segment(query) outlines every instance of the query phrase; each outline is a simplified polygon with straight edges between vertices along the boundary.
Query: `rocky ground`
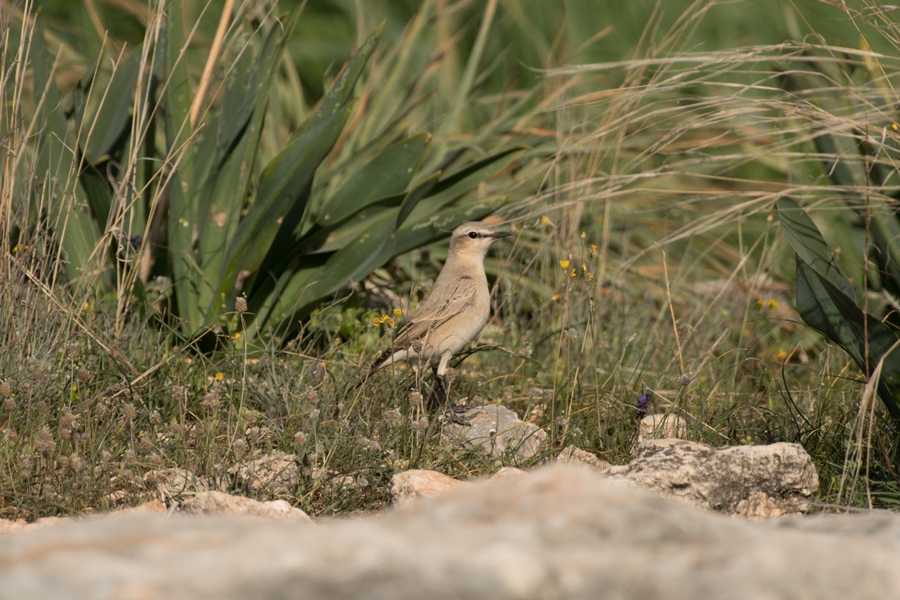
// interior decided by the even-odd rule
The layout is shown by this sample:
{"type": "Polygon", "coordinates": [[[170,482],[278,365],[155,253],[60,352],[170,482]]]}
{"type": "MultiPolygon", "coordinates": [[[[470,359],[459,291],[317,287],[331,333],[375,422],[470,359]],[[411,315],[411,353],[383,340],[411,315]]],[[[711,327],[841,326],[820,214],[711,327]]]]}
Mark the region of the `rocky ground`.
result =
{"type": "MultiPolygon", "coordinates": [[[[149,472],[144,482],[155,489],[159,499],[126,511],[81,519],[46,519],[30,524],[6,521],[0,527],[0,598],[426,598],[787,598],[883,598],[900,588],[900,572],[893,566],[900,547],[900,516],[881,512],[847,515],[804,515],[819,486],[815,470],[805,450],[794,444],[714,448],[673,437],[684,428],[674,417],[648,416],[630,464],[614,467],[575,447],[566,448],[553,463],[531,472],[503,468],[490,481],[462,482],[432,471],[404,471],[393,476],[393,508],[368,517],[317,522],[284,501],[258,502],[219,491],[183,470],[149,472]]],[[[514,449],[526,456],[541,448],[543,432],[494,406],[474,409],[466,425],[444,428],[445,442],[494,453],[514,449]]],[[[240,467],[232,475],[248,486],[290,484],[297,464],[291,455],[278,454],[240,467]]]]}

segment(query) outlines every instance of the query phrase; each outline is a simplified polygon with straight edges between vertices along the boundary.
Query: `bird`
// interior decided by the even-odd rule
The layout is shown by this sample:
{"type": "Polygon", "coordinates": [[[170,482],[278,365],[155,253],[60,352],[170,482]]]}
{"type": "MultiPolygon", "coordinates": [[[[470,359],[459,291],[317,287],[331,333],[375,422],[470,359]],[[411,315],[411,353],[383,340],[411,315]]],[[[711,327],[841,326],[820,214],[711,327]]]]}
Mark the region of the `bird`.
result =
{"type": "Polygon", "coordinates": [[[360,384],[374,373],[396,362],[417,360],[430,365],[442,388],[450,358],[476,338],[487,322],[490,315],[490,293],[484,268],[484,259],[493,241],[509,236],[510,232],[498,231],[488,224],[477,222],[465,222],[451,233],[448,258],[429,292],[415,312],[397,333],[392,343],[360,376],[360,384]]]}

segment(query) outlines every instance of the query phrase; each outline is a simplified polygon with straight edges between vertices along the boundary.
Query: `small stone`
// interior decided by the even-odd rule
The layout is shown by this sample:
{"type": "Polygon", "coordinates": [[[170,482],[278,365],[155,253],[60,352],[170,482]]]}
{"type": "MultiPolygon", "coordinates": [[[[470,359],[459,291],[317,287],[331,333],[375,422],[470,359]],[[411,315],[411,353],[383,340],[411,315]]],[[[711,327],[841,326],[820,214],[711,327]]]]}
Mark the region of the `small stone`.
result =
{"type": "Polygon", "coordinates": [[[303,511],[282,500],[261,502],[245,497],[235,496],[219,491],[209,491],[198,493],[184,501],[180,507],[180,512],[193,515],[232,515],[237,514],[257,517],[281,519],[294,521],[311,522],[311,518],[303,511]]]}
{"type": "Polygon", "coordinates": [[[612,466],[609,462],[603,460],[588,452],[573,445],[568,445],[557,457],[556,462],[580,464],[587,466],[601,473],[605,473],[609,471],[612,466]]]}
{"type": "Polygon", "coordinates": [[[414,469],[394,474],[391,481],[391,503],[398,506],[407,504],[417,499],[438,496],[465,483],[435,471],[414,469]]]}
{"type": "Polygon", "coordinates": [[[532,423],[524,422],[510,409],[496,404],[476,406],[461,412],[457,415],[459,422],[450,422],[445,424],[442,431],[442,443],[449,445],[469,449],[479,449],[493,457],[499,457],[508,451],[518,460],[526,460],[533,457],[543,449],[547,436],[546,432],[532,423]]]}

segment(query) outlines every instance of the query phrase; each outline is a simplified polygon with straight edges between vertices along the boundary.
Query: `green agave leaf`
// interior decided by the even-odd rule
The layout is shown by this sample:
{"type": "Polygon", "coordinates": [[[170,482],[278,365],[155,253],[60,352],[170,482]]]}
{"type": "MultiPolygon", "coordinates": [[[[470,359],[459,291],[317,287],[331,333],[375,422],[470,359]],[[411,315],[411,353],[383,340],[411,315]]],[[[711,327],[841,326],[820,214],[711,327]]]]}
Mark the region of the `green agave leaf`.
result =
{"type": "Polygon", "coordinates": [[[61,108],[60,95],[52,76],[52,61],[45,43],[42,28],[37,23],[32,42],[31,52],[35,91],[44,94],[39,120],[37,169],[36,174],[40,178],[51,226],[58,237],[66,258],[66,272],[70,280],[75,281],[82,275],[99,238],[99,230],[85,209],[87,202],[77,184],[77,167],[72,149],[76,144],[61,108]]]}
{"type": "Polygon", "coordinates": [[[306,288],[298,300],[299,304],[309,303],[325,297],[363,277],[382,264],[388,261],[394,254],[395,240],[394,215],[387,214],[370,223],[369,227],[350,243],[332,255],[325,264],[315,282],[306,288]]]}
{"type": "Polygon", "coordinates": [[[896,297],[900,297],[900,219],[889,210],[882,207],[876,207],[871,210],[870,230],[875,251],[870,251],[870,257],[878,266],[881,287],[896,297]]]}
{"type": "Polygon", "coordinates": [[[349,104],[342,109],[296,138],[268,165],[261,176],[255,200],[237,228],[229,247],[221,281],[220,294],[227,296],[241,272],[252,273],[260,266],[278,232],[273,224],[281,221],[295,206],[298,201],[306,202],[303,192],[310,183],[317,168],[336,142],[354,104],[349,104]]]}
{"type": "Polygon", "coordinates": [[[383,198],[402,193],[409,185],[421,166],[430,143],[430,136],[426,133],[403,139],[389,146],[366,165],[357,171],[334,193],[322,203],[316,223],[319,227],[324,227],[331,223],[339,222],[383,198]]]}
{"type": "Polygon", "coordinates": [[[900,421],[900,351],[895,347],[900,339],[897,332],[862,310],[851,297],[847,296],[831,282],[800,261],[797,262],[798,311],[807,323],[819,330],[844,348],[866,375],[870,376],[879,362],[884,361],[878,386],[879,395],[893,418],[900,421]],[[863,360],[868,339],[868,364],[863,360]],[[801,289],[803,298],[801,303],[801,289]]]}
{"type": "Polygon", "coordinates": [[[498,195],[483,199],[471,204],[450,207],[430,217],[420,221],[405,225],[397,231],[396,240],[396,256],[447,237],[457,227],[466,221],[478,221],[493,213],[506,203],[508,199],[508,195],[498,195]]]}
{"type": "Polygon", "coordinates": [[[396,214],[399,207],[408,194],[397,194],[379,200],[349,217],[342,222],[330,224],[328,227],[314,230],[314,232],[296,242],[288,254],[292,256],[304,248],[306,254],[329,254],[341,249],[363,232],[374,221],[389,213],[396,214]]]}
{"type": "Polygon", "coordinates": [[[86,193],[94,217],[101,229],[105,230],[109,223],[109,217],[115,188],[111,180],[117,170],[124,150],[130,137],[131,123],[131,110],[135,88],[140,68],[140,53],[134,54],[115,69],[106,89],[91,91],[96,70],[96,62],[100,57],[100,53],[76,86],[74,97],[76,109],[76,130],[79,137],[77,154],[80,165],[79,179],[86,193]],[[88,94],[103,98],[95,113],[87,123],[84,112],[88,94]]]}
{"type": "Polygon", "coordinates": [[[85,114],[87,103],[87,93],[93,84],[100,61],[103,55],[103,47],[100,47],[92,60],[88,65],[84,73],[76,83],[75,89],[72,98],[72,110],[75,120],[76,131],[82,131],[85,123],[85,114]]]}
{"type": "Polygon", "coordinates": [[[837,185],[849,188],[863,185],[866,180],[865,172],[860,168],[853,168],[848,161],[851,157],[855,160],[859,159],[858,149],[853,141],[846,136],[838,136],[831,134],[820,134],[812,138],[817,150],[822,156],[826,173],[828,173],[831,180],[837,185]]]}
{"type": "MultiPolygon", "coordinates": [[[[113,194],[113,186],[105,174],[105,165],[100,165],[103,171],[91,164],[82,164],[79,181],[86,195],[92,216],[100,229],[105,230],[108,226],[113,194]]],[[[80,152],[77,152],[79,160],[84,160],[80,152]]]]}
{"type": "MultiPolygon", "coordinates": [[[[266,106],[271,75],[276,70],[287,34],[280,27],[274,27],[267,37],[258,56],[254,56],[253,49],[247,46],[231,67],[225,81],[221,109],[217,114],[206,115],[205,134],[209,136],[209,151],[215,156],[209,162],[200,194],[199,213],[198,260],[209,282],[202,287],[198,301],[207,313],[207,321],[224,312],[225,296],[217,295],[223,284],[218,278],[222,272],[228,246],[239,224],[241,212],[246,198],[242,191],[246,189],[253,170],[245,166],[251,164],[256,151],[266,106]]],[[[288,24],[288,28],[297,21],[295,16],[288,24]]]]}
{"type": "Polygon", "coordinates": [[[868,377],[880,360],[885,360],[878,386],[879,394],[894,419],[900,419],[900,404],[897,399],[900,388],[900,353],[891,350],[900,338],[896,332],[872,316],[865,313],[855,302],[855,292],[850,282],[832,262],[825,242],[812,220],[791,200],[784,198],[778,201],[779,217],[789,242],[797,253],[797,308],[803,320],[843,348],[868,377]]]}
{"type": "Polygon", "coordinates": [[[353,93],[353,89],[375,47],[383,32],[386,22],[382,22],[376,29],[362,44],[356,54],[349,62],[343,71],[323,98],[317,112],[304,124],[304,128],[312,128],[318,126],[320,122],[330,117],[343,108],[353,93]]]}
{"type": "Polygon", "coordinates": [[[283,331],[291,330],[288,320],[300,314],[305,314],[302,309],[318,303],[355,279],[364,276],[391,258],[394,252],[395,236],[393,229],[394,213],[388,213],[372,223],[364,232],[342,249],[329,256],[321,254],[305,259],[299,258],[293,262],[297,268],[284,270],[270,297],[274,300],[257,316],[252,328],[248,328],[248,339],[252,339],[263,326],[270,328],[274,326],[283,331]]]}
{"type": "Polygon", "coordinates": [[[504,169],[521,155],[525,149],[517,147],[505,150],[480,160],[442,178],[435,186],[428,197],[415,206],[408,217],[412,221],[417,222],[429,217],[491,177],[504,169]]]}
{"type": "Polygon", "coordinates": [[[410,192],[382,198],[357,212],[339,223],[334,223],[329,227],[318,230],[312,235],[298,242],[298,247],[304,245],[310,248],[309,253],[330,253],[341,249],[364,232],[373,222],[377,221],[389,213],[396,215],[395,220],[395,227],[402,225],[412,210],[419,202],[429,194],[439,180],[440,173],[438,172],[420,182],[410,192]]]}
{"type": "Polygon", "coordinates": [[[440,180],[441,172],[437,172],[420,182],[404,199],[398,211],[394,226],[395,229],[404,224],[416,207],[422,200],[430,195],[440,180]]]}
{"type": "Polygon", "coordinates": [[[202,271],[193,254],[194,227],[197,221],[197,193],[194,175],[193,153],[188,146],[192,130],[189,120],[192,89],[189,82],[186,65],[181,54],[184,41],[184,32],[182,14],[183,9],[181,0],[173,0],[167,7],[167,18],[161,33],[161,47],[165,53],[162,94],[166,115],[165,121],[167,156],[171,169],[177,159],[176,171],[171,180],[168,191],[168,239],[178,314],[182,321],[182,329],[189,336],[204,323],[204,313],[199,304],[202,271]]]}
{"type": "MultiPolygon", "coordinates": [[[[339,110],[345,110],[351,96],[354,86],[373,51],[384,27],[383,23],[362,45],[322,100],[317,110],[295,133],[295,139],[303,136],[311,129],[321,126],[322,122],[331,118],[339,110]]],[[[303,200],[294,205],[278,227],[276,237],[271,243],[262,268],[277,273],[276,265],[284,262],[286,257],[291,257],[298,249],[297,231],[308,231],[311,211],[306,208],[312,191],[304,188],[299,197],[303,200]]]]}
{"type": "Polygon", "coordinates": [[[796,298],[798,311],[805,322],[812,327],[825,335],[844,349],[858,365],[865,365],[864,355],[857,343],[857,338],[852,327],[843,317],[841,311],[831,298],[816,271],[798,257],[796,271],[796,298]]]}
{"type": "Polygon", "coordinates": [[[803,209],[798,206],[793,200],[784,197],[779,199],[777,205],[780,222],[789,242],[802,261],[808,265],[821,276],[829,280],[849,297],[855,297],[855,291],[851,283],[840,269],[834,262],[830,252],[816,225],[803,209]]]}
{"type": "Polygon", "coordinates": [[[131,125],[131,111],[134,93],[140,68],[141,55],[138,49],[114,71],[106,90],[94,90],[93,95],[102,97],[105,93],[104,100],[93,117],[91,123],[80,127],[80,142],[88,162],[95,164],[109,157],[117,146],[123,147],[122,139],[131,125]]]}

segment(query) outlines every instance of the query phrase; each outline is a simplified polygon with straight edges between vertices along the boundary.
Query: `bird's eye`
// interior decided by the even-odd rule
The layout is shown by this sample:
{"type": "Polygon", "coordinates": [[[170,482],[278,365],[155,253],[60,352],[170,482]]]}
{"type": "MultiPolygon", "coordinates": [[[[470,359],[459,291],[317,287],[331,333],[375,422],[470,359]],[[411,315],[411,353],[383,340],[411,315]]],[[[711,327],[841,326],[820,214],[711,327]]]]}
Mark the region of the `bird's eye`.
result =
{"type": "Polygon", "coordinates": [[[477,232],[471,231],[473,232],[469,232],[468,237],[472,239],[475,239],[479,237],[479,235],[477,232]]]}

